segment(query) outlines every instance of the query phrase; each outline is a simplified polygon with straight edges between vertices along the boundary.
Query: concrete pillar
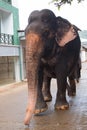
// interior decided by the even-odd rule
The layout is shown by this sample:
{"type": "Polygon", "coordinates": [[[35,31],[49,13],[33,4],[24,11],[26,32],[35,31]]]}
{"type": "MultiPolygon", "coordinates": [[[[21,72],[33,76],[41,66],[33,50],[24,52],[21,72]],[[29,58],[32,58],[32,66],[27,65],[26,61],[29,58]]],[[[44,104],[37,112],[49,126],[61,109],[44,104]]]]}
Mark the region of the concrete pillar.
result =
{"type": "Polygon", "coordinates": [[[20,77],[20,64],[19,57],[14,57],[14,66],[15,78],[16,83],[17,82],[21,80],[20,77]]]}
{"type": "Polygon", "coordinates": [[[21,70],[21,79],[24,80],[24,69],[23,56],[23,48],[21,43],[20,46],[20,58],[21,70]]]}

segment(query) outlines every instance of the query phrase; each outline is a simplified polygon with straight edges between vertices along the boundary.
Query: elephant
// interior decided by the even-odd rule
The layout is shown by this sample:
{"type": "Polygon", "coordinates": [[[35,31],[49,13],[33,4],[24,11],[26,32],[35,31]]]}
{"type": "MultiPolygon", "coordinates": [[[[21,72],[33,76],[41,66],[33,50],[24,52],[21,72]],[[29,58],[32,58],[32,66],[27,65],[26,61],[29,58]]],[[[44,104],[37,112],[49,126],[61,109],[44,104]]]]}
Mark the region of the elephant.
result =
{"type": "Polygon", "coordinates": [[[50,78],[56,78],[57,80],[57,87],[58,87],[56,96],[55,107],[57,109],[65,109],[69,108],[69,103],[67,102],[66,95],[67,82],[67,78],[68,76],[72,82],[74,78],[73,78],[78,59],[79,59],[80,50],[81,44],[80,38],[78,34],[78,29],[67,20],[59,16],[57,18],[54,13],[54,12],[48,9],[44,9],[40,10],[36,10],[32,12],[31,13],[28,19],[28,24],[25,30],[26,42],[26,67],[28,86],[28,103],[26,111],[25,119],[24,120],[24,124],[27,125],[30,123],[33,113],[37,114],[46,111],[48,107],[44,99],[44,96],[42,92],[43,85],[45,80],[51,81],[50,80],[50,78]]]}

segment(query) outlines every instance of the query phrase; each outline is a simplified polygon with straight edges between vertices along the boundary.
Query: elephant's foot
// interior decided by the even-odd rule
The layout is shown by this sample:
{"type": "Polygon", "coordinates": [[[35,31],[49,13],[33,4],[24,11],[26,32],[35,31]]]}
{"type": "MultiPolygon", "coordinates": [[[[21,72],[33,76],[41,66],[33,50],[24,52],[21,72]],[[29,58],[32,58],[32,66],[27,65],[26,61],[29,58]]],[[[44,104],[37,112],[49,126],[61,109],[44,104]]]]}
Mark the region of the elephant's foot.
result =
{"type": "Polygon", "coordinates": [[[43,103],[37,104],[36,103],[36,107],[34,113],[36,115],[37,115],[41,113],[46,111],[48,108],[47,104],[44,102],[43,103]]]}
{"type": "Polygon", "coordinates": [[[48,109],[48,105],[46,108],[42,108],[38,109],[40,108],[36,109],[35,108],[34,114],[36,115],[46,111],[48,109]]]}
{"type": "Polygon", "coordinates": [[[76,96],[76,92],[71,90],[72,91],[68,91],[68,96],[73,97],[71,96],[76,96]]]}
{"type": "Polygon", "coordinates": [[[44,88],[43,93],[44,101],[47,102],[52,101],[52,97],[50,92],[45,89],[44,88]]]}
{"type": "Polygon", "coordinates": [[[68,96],[76,96],[76,86],[70,87],[71,86],[67,86],[68,96]]]}
{"type": "Polygon", "coordinates": [[[52,101],[52,96],[50,95],[44,95],[44,101],[47,102],[52,101]]]}
{"type": "Polygon", "coordinates": [[[64,102],[57,101],[59,102],[56,102],[55,107],[56,110],[65,110],[69,108],[69,106],[68,102],[64,101],[66,102],[62,101],[64,102]]]}

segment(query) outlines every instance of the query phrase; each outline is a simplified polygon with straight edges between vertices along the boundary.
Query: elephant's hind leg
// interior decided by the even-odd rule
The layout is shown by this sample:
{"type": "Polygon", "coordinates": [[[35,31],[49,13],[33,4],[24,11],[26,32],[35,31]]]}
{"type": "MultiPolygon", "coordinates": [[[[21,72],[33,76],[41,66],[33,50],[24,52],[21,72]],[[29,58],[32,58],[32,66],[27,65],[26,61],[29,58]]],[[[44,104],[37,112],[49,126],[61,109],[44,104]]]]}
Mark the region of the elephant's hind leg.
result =
{"type": "Polygon", "coordinates": [[[45,75],[44,79],[42,93],[43,91],[44,101],[48,102],[52,100],[52,96],[50,90],[50,86],[51,78],[46,76],[45,75]]]}

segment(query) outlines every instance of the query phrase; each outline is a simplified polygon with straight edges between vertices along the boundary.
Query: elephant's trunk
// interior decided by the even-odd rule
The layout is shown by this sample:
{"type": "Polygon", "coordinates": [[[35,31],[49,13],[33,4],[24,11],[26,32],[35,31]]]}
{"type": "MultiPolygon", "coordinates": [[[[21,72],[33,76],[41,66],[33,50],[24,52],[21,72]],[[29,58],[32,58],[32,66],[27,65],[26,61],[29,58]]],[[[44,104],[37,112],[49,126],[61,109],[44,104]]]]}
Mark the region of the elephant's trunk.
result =
{"type": "Polygon", "coordinates": [[[28,92],[29,96],[28,99],[28,103],[27,107],[26,114],[24,122],[25,125],[28,125],[29,124],[35,109],[36,102],[37,98],[37,92],[38,76],[38,71],[39,61],[42,50],[43,46],[42,48],[42,42],[41,44],[40,37],[36,34],[30,33],[26,35],[26,69],[27,73],[28,87],[28,92]]]}

